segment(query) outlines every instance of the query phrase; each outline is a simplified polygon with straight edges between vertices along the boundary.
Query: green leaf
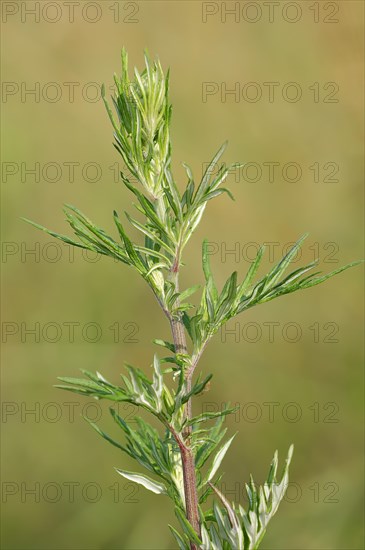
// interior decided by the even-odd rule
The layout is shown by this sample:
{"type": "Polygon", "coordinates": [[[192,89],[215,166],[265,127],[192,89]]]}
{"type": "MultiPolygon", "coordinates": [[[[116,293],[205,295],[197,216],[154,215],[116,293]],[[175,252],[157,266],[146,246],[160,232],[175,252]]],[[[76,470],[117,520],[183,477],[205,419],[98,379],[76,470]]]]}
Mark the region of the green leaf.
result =
{"type": "Polygon", "coordinates": [[[82,416],[98,434],[114,446],[125,452],[128,450],[122,445],[117,442],[100,429],[97,425],[88,418],[86,416],[82,416]]]}
{"type": "Polygon", "coordinates": [[[182,206],[185,207],[185,205],[188,209],[191,205],[195,187],[193,174],[191,168],[185,163],[181,163],[184,168],[186,172],[188,179],[188,185],[187,183],[186,189],[182,197],[182,206]]]}
{"type": "Polygon", "coordinates": [[[265,246],[261,246],[259,250],[254,261],[252,263],[247,273],[245,278],[239,287],[237,293],[237,299],[240,299],[244,295],[246,291],[250,286],[258,270],[265,250],[265,246]]]}
{"type": "Polygon", "coordinates": [[[96,390],[100,390],[100,384],[90,380],[74,378],[72,377],[57,377],[57,379],[68,384],[75,385],[84,388],[96,390]]]}
{"type": "Polygon", "coordinates": [[[205,308],[205,313],[208,314],[204,316],[204,319],[208,319],[209,323],[213,324],[215,320],[215,303],[213,299],[208,285],[204,290],[205,308]]]}
{"type": "Polygon", "coordinates": [[[178,533],[176,529],[169,524],[168,527],[169,527],[179,546],[179,550],[190,550],[190,547],[189,540],[186,540],[186,538],[184,538],[178,533]]]}
{"type": "Polygon", "coordinates": [[[65,212],[69,220],[74,224],[77,230],[79,224],[83,227],[87,229],[90,233],[96,237],[97,241],[107,248],[107,249],[113,253],[120,254],[124,254],[123,249],[108,235],[101,229],[96,226],[81,212],[75,207],[71,205],[65,204],[65,212]],[[71,211],[73,213],[72,215],[67,211],[71,211]]]}
{"type": "Polygon", "coordinates": [[[142,207],[143,211],[147,218],[151,221],[154,226],[160,233],[164,238],[168,238],[169,236],[164,225],[158,217],[154,209],[154,207],[151,201],[131,184],[131,182],[121,172],[122,179],[127,188],[137,197],[139,202],[142,207]]]}
{"type": "Polygon", "coordinates": [[[186,290],[179,294],[179,300],[182,302],[202,287],[198,283],[197,285],[193,285],[193,286],[186,289],[186,290]]]}
{"type": "Polygon", "coordinates": [[[21,217],[22,220],[38,229],[43,231],[53,237],[73,246],[78,247],[84,249],[89,249],[91,248],[81,243],[74,241],[68,237],[49,230],[43,226],[40,225],[28,219],[21,217]]]}
{"type": "Polygon", "coordinates": [[[207,239],[204,239],[202,247],[202,261],[203,269],[207,286],[212,295],[214,302],[216,302],[218,297],[218,293],[215,285],[210,265],[208,246],[209,243],[207,239]]]}
{"type": "Polygon", "coordinates": [[[224,410],[216,412],[206,412],[194,417],[193,417],[186,422],[186,425],[193,425],[211,420],[212,419],[223,417],[233,413],[238,410],[238,405],[237,407],[224,409],[224,410]]]}
{"type": "Polygon", "coordinates": [[[164,340],[158,339],[154,339],[153,342],[154,343],[157,345],[158,345],[167,349],[173,353],[175,353],[175,348],[174,344],[171,343],[164,340]]]}
{"type": "Polygon", "coordinates": [[[210,178],[215,167],[217,163],[223,154],[227,146],[228,142],[224,142],[222,146],[219,149],[206,169],[200,184],[198,188],[194,199],[194,203],[202,199],[209,185],[210,178]]]}
{"type": "Polygon", "coordinates": [[[185,534],[188,536],[189,540],[199,545],[201,544],[201,541],[192,526],[183,513],[180,508],[176,507],[175,510],[176,515],[183,529],[185,534]]]}
{"type": "Polygon", "coordinates": [[[134,482],[145,487],[147,489],[156,494],[167,494],[167,490],[164,484],[157,482],[153,480],[147,476],[141,474],[115,468],[117,472],[121,475],[126,479],[134,482]]]}
{"type": "Polygon", "coordinates": [[[102,84],[101,89],[101,95],[106,109],[110,120],[116,132],[118,132],[118,126],[117,126],[111,109],[105,97],[105,86],[106,85],[102,84]]]}
{"type": "Polygon", "coordinates": [[[122,417],[118,415],[118,413],[111,407],[110,406],[109,411],[110,413],[116,423],[126,434],[130,434],[131,433],[131,429],[122,417]]]}
{"type": "Polygon", "coordinates": [[[191,323],[191,320],[188,314],[184,311],[182,315],[182,319],[184,326],[188,333],[192,341],[194,341],[193,338],[191,323]]]}
{"type": "Polygon", "coordinates": [[[210,374],[200,383],[195,384],[192,389],[188,393],[184,394],[182,398],[182,402],[183,404],[187,402],[193,395],[196,395],[202,392],[208,383],[211,379],[213,375],[211,374],[210,374]]]}
{"type": "Polygon", "coordinates": [[[164,187],[165,193],[170,205],[173,210],[176,217],[179,222],[182,222],[183,218],[182,210],[181,199],[178,188],[174,179],[169,169],[166,168],[164,173],[168,184],[169,185],[164,187]]]}
{"type": "Polygon", "coordinates": [[[228,196],[232,199],[230,200],[235,200],[233,195],[230,190],[229,190],[226,188],[221,188],[210,192],[205,195],[205,200],[207,201],[219,196],[223,194],[228,194],[228,196]]]}
{"type": "Polygon", "coordinates": [[[211,455],[214,450],[226,434],[227,428],[222,429],[224,418],[220,417],[215,424],[209,431],[206,439],[200,445],[196,452],[195,458],[196,468],[201,469],[211,455]]]}
{"type": "Polygon", "coordinates": [[[316,285],[321,283],[334,276],[352,267],[362,264],[365,260],[360,260],[358,261],[354,261],[331,272],[320,277],[316,277],[310,280],[305,281],[304,283],[300,284],[300,288],[309,288],[316,285]]]}
{"type": "Polygon", "coordinates": [[[126,250],[129,257],[132,263],[138,270],[142,274],[146,274],[146,267],[143,263],[140,256],[135,249],[133,245],[126,234],[120,221],[118,215],[116,211],[114,211],[114,220],[120,235],[125,245],[126,250]]]}
{"type": "Polygon", "coordinates": [[[55,387],[57,389],[59,389],[67,391],[81,395],[89,396],[93,394],[92,393],[90,390],[86,389],[79,388],[75,387],[65,386],[67,385],[60,385],[59,384],[52,386],[55,387]]]}
{"type": "Polygon", "coordinates": [[[156,396],[157,404],[157,410],[160,412],[162,408],[162,395],[164,387],[162,373],[160,367],[160,363],[158,358],[155,354],[153,363],[154,369],[153,380],[153,384],[152,386],[155,392],[156,396]]]}
{"type": "Polygon", "coordinates": [[[327,274],[317,277],[318,272],[302,277],[317,265],[317,260],[295,270],[284,278],[279,280],[299,249],[307,234],[301,237],[278,264],[247,293],[247,289],[256,271],[262,255],[262,248],[259,252],[247,275],[245,280],[238,290],[234,309],[236,314],[241,312],[257,304],[267,302],[280,296],[317,285],[338,274],[354,266],[359,265],[363,261],[356,261],[341,267],[327,274]]]}
{"type": "Polygon", "coordinates": [[[233,272],[226,282],[222,291],[221,295],[219,299],[219,307],[217,312],[216,319],[217,323],[222,322],[226,316],[227,320],[228,320],[233,312],[233,307],[236,296],[237,290],[237,272],[233,272]]]}
{"type": "Polygon", "coordinates": [[[308,232],[300,238],[282,259],[268,274],[265,279],[264,290],[266,290],[273,287],[280,278],[297,253],[301,246],[304,240],[308,237],[308,232]]]}
{"type": "Polygon", "coordinates": [[[236,434],[230,438],[221,448],[216,455],[214,459],[211,467],[209,470],[205,483],[207,483],[212,480],[218,469],[235,436],[236,434]]]}
{"type": "MultiPolygon", "coordinates": [[[[227,512],[232,528],[238,533],[240,532],[240,528],[239,521],[236,514],[234,510],[226,498],[221,491],[211,483],[209,482],[211,488],[217,495],[221,501],[225,508],[227,512]]],[[[238,548],[243,549],[243,537],[240,537],[238,548]]]]}
{"type": "Polygon", "coordinates": [[[165,242],[161,239],[152,231],[147,227],[131,217],[126,211],[126,216],[129,222],[137,229],[143,233],[148,237],[154,242],[157,243],[168,252],[172,256],[174,256],[174,251],[169,244],[165,242]]]}

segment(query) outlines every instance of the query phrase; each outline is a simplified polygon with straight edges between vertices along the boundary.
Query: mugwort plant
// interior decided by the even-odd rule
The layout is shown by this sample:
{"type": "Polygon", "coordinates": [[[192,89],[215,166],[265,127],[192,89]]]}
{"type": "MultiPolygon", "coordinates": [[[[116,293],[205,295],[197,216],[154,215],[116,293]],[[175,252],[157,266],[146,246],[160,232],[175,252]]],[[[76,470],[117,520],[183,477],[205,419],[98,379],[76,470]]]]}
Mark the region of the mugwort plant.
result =
{"type": "Polygon", "coordinates": [[[252,478],[246,486],[248,502],[246,509],[227,500],[217,486],[223,475],[219,473],[220,465],[235,436],[221,443],[227,432],[223,425],[225,416],[233,412],[228,406],[220,412],[206,412],[193,417],[192,400],[208,389],[212,374],[204,378],[195,371],[206,347],[215,333],[230,319],[252,307],[302,289],[310,288],[359,263],[354,262],[324,275],[314,270],[319,261],[314,261],[287,274],[285,273],[307,235],[302,236],[281,261],[265,275],[255,280],[264,252],[264,246],[259,250],[243,281],[238,281],[236,272],[231,274],[221,290],[217,288],[210,265],[207,240],[202,245],[202,264],[205,281],[203,286],[197,285],[181,290],[178,282],[185,248],[198,225],[209,201],[229,191],[221,185],[234,165],[216,167],[224,152],[226,144],[220,147],[197,185],[191,169],[184,163],[187,181],[184,192],[179,189],[171,169],[169,74],[165,75],[158,60],[153,61],[145,54],[145,68],[141,73],[135,68],[133,79],[129,78],[127,53],[123,48],[121,77],[115,76],[114,114],[102,88],[103,99],[114,130],[115,148],[121,156],[128,172],[121,172],[121,180],[134,197],[137,216],[126,213],[127,222],[141,233],[142,241],[132,242],[118,213],[114,210],[114,221],[119,240],[109,235],[73,206],[65,206],[65,215],[76,237],[72,239],[31,222],[36,227],[72,246],[94,251],[117,260],[137,271],[150,287],[171,327],[172,341],[154,340],[155,344],[164,349],[165,357],[154,356],[149,377],[142,369],[128,365],[119,385],[107,381],[102,374],[83,370],[84,378],[58,378],[62,383],[56,387],[89,397],[133,404],[154,416],[162,426],[159,431],[141,418],[132,426],[111,407],[111,416],[124,434],[124,442],[116,441],[91,422],[92,427],[106,440],[134,459],[148,474],[117,469],[120,475],[159,495],[167,495],[173,502],[180,529],[169,526],[180,549],[202,550],[257,549],[273,516],[276,512],[288,486],[288,471],[294,447],[289,449],[283,473],[278,475],[278,457],[275,453],[266,482],[258,487],[252,478]],[[196,307],[187,299],[201,289],[201,296],[196,307]],[[212,507],[205,504],[209,497],[213,499],[212,507]]]}

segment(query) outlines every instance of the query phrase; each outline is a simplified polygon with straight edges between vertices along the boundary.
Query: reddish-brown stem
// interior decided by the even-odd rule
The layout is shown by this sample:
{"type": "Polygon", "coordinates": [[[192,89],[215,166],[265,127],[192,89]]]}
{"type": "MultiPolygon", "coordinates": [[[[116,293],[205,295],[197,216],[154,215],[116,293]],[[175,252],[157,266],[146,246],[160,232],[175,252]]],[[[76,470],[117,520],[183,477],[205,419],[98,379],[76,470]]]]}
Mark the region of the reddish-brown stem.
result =
{"type": "MultiPolygon", "coordinates": [[[[182,439],[178,434],[174,433],[179,446],[182,462],[186,512],[186,517],[199,537],[201,535],[198,500],[195,464],[194,455],[192,450],[189,446],[189,437],[192,429],[189,427],[184,431],[182,439]]],[[[185,328],[180,315],[176,318],[170,317],[170,322],[174,344],[176,354],[187,354],[187,350],[185,328]]],[[[190,419],[192,415],[191,398],[186,404],[184,413],[185,419],[190,419]]],[[[178,292],[178,271],[175,260],[174,267],[175,291],[178,292]]],[[[191,375],[187,373],[185,379],[187,392],[191,391],[191,375]]],[[[191,541],[190,546],[191,550],[198,550],[197,546],[191,541]]]]}
{"type": "MultiPolygon", "coordinates": [[[[198,498],[196,488],[195,463],[192,450],[187,446],[185,440],[176,431],[171,425],[167,424],[167,426],[174,437],[179,447],[182,460],[184,486],[186,510],[186,514],[187,518],[198,535],[201,536],[198,508],[198,498]],[[195,490],[190,490],[195,487],[195,490]]],[[[194,543],[190,543],[191,550],[198,550],[198,547],[194,543]]]]}
{"type": "MultiPolygon", "coordinates": [[[[187,442],[190,434],[190,427],[184,433],[184,439],[176,439],[179,445],[182,463],[186,511],[187,518],[193,528],[199,536],[201,535],[199,514],[195,464],[193,453],[187,442]]],[[[185,332],[183,324],[180,319],[171,319],[171,327],[176,353],[186,354],[187,352],[185,332]]],[[[186,419],[190,419],[192,415],[191,406],[191,399],[186,403],[185,416],[186,419]]],[[[187,391],[189,392],[191,388],[191,376],[186,377],[187,391]]],[[[197,550],[198,548],[193,542],[190,545],[191,550],[197,550]]]]}
{"type": "MultiPolygon", "coordinates": [[[[196,477],[194,456],[192,450],[187,447],[185,449],[181,449],[181,453],[183,473],[186,510],[186,515],[188,520],[199,537],[201,536],[198,506],[198,498],[196,486],[196,477]]],[[[190,543],[191,550],[197,550],[198,548],[194,543],[190,543]]]]}

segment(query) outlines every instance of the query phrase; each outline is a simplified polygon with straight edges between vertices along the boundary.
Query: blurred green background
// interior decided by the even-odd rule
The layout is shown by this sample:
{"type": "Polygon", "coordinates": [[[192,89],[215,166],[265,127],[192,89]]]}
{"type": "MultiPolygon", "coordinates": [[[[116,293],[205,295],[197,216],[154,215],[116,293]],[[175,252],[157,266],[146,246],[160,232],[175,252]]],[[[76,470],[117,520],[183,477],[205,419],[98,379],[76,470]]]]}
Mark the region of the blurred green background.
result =
{"type": "MultiPolygon", "coordinates": [[[[89,428],[80,414],[96,419],[105,430],[117,435],[106,408],[62,393],[52,387],[58,375],[77,375],[79,367],[99,371],[116,382],[126,360],[148,371],[154,349],[151,338],[168,338],[168,327],[144,282],[125,266],[85,256],[51,240],[19,220],[22,215],[68,235],[61,204],[74,203],[104,229],[112,231],[112,210],[131,210],[130,196],[116,180],[118,155],[112,146],[112,130],[96,89],[102,82],[111,86],[113,71],[120,71],[120,48],[127,47],[131,64],[142,68],[144,47],[171,69],[172,133],[174,170],[181,186],[185,183],[180,162],[189,162],[198,180],[203,166],[227,137],[230,141],[225,160],[257,163],[227,181],[237,201],[224,197],[210,203],[200,227],[185,254],[186,266],[182,276],[182,286],[202,282],[201,243],[205,236],[214,244],[213,267],[220,284],[236,268],[242,278],[254,250],[247,243],[272,243],[264,268],[269,268],[285,246],[306,231],[311,233],[303,248],[303,263],[319,251],[324,272],[362,256],[363,122],[363,2],[313,2],[279,3],[272,18],[265,3],[176,1],[104,2],[78,2],[72,15],[66,2],[40,2],[38,15],[29,14],[35,2],[3,2],[2,45],[3,290],[2,543],[4,550],[174,549],[166,523],[176,523],[169,501],[127,484],[112,467],[135,468],[130,459],[108,445],[89,428]],[[290,81],[303,91],[297,103],[283,98],[283,89],[293,98],[294,87],[284,88],[290,81]],[[302,173],[298,181],[285,169],[285,164],[296,162],[302,173]],[[203,100],[202,89],[208,81],[216,92],[203,100]],[[223,93],[237,84],[243,94],[239,98],[223,93]],[[280,163],[270,183],[267,162],[280,163]],[[256,88],[263,92],[260,100],[251,103],[244,94],[252,97],[256,88]],[[272,102],[265,82],[277,82],[272,102]],[[223,13],[232,6],[237,10],[233,16],[223,13]],[[253,182],[257,165],[263,174],[253,182]],[[224,252],[235,249],[239,257],[224,252]]],[[[225,461],[224,490],[231,499],[243,501],[243,490],[250,473],[262,483],[276,447],[282,460],[291,442],[296,444],[289,491],[263,542],[262,549],[293,550],[363,549],[363,382],[362,269],[357,267],[320,287],[255,308],[227,325],[236,335],[217,335],[200,363],[205,372],[214,372],[211,390],[196,403],[196,411],[228,401],[239,404],[239,414],[228,422],[229,432],[240,431],[225,461]]],[[[119,411],[133,421],[132,408],[119,411]]]]}

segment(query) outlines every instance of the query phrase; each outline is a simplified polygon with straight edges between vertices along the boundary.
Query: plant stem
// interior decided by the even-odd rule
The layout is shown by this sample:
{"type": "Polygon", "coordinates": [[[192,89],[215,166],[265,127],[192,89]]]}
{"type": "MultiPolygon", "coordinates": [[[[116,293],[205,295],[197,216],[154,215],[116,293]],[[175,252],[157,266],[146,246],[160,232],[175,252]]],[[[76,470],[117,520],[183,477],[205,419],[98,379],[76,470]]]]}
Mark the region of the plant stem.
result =
{"type": "MultiPolygon", "coordinates": [[[[166,425],[174,437],[179,447],[182,460],[184,487],[186,507],[186,515],[192,526],[199,536],[201,536],[198,506],[198,498],[196,488],[195,463],[193,453],[179,433],[177,433],[173,426],[167,423],[166,425]],[[189,492],[191,487],[195,488],[194,492],[189,492]],[[187,498],[188,493],[191,497],[187,498]]],[[[190,543],[191,550],[198,550],[198,547],[194,543],[190,543]]]]}
{"type": "MultiPolygon", "coordinates": [[[[194,456],[191,448],[185,447],[184,449],[180,449],[181,453],[183,473],[185,497],[186,509],[186,514],[188,520],[199,537],[201,536],[199,515],[198,506],[198,498],[196,484],[196,477],[194,456]]],[[[198,547],[191,541],[190,546],[191,550],[198,550],[198,547]]]]}
{"type": "MultiPolygon", "coordinates": [[[[191,432],[191,426],[184,431],[183,440],[177,439],[181,454],[185,496],[186,514],[188,520],[200,538],[200,534],[201,536],[198,502],[195,463],[193,452],[186,442],[187,442],[191,432]]],[[[170,322],[175,349],[175,354],[187,354],[187,348],[185,330],[180,314],[178,318],[174,318],[170,315],[170,322]]],[[[185,413],[185,418],[189,420],[192,416],[191,398],[186,404],[185,413]]],[[[187,392],[191,391],[191,376],[186,372],[185,379],[187,392]]],[[[175,291],[178,292],[178,267],[174,273],[175,285],[175,291]]],[[[198,550],[197,546],[191,542],[190,545],[191,550],[198,550]]]]}

